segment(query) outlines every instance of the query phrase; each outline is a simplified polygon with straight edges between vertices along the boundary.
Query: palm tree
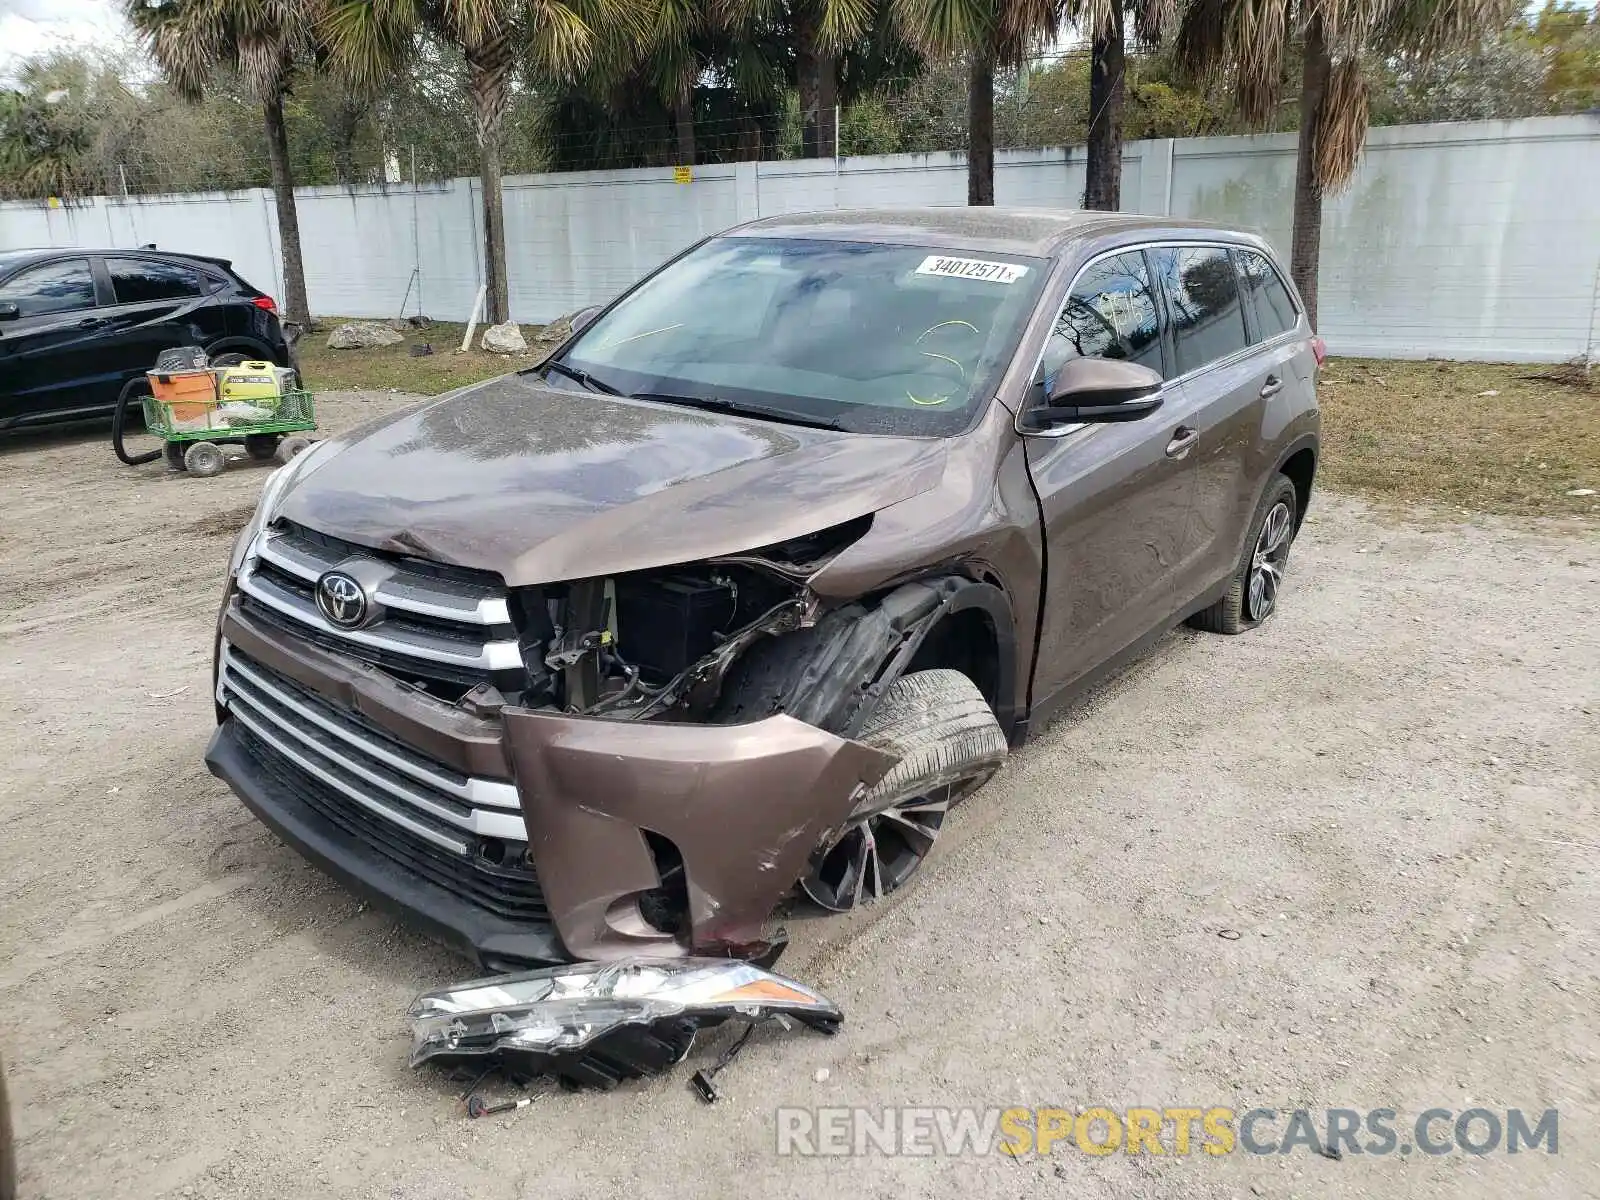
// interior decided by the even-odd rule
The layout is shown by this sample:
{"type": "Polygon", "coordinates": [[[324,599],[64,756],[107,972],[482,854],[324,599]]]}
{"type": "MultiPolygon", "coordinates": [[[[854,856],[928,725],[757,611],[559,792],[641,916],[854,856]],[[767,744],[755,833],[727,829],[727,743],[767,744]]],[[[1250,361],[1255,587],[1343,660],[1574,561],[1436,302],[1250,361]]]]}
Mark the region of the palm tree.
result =
{"type": "Polygon", "coordinates": [[[309,311],[284,116],[284,103],[296,71],[305,66],[316,52],[314,0],[125,0],[128,19],[147,42],[157,63],[181,95],[192,101],[200,100],[206,88],[221,71],[237,71],[262,107],[284,272],[284,310],[287,320],[308,323],[309,311]]]}
{"type": "Polygon", "coordinates": [[[1116,211],[1120,206],[1121,161],[1123,141],[1122,117],[1125,91],[1125,30],[1130,8],[1137,43],[1154,47],[1175,17],[1175,0],[1091,0],[1087,0],[1078,18],[1092,33],[1088,135],[1084,208],[1116,211]]]}
{"type": "Polygon", "coordinates": [[[1291,34],[1299,34],[1302,58],[1296,174],[1290,270],[1315,327],[1323,195],[1341,189],[1353,177],[1364,143],[1369,117],[1368,83],[1363,68],[1363,53],[1406,54],[1423,62],[1440,51],[1473,45],[1500,28],[1517,7],[1516,0],[1372,0],[1358,5],[1347,0],[1195,0],[1180,22],[1176,46],[1179,62],[1191,76],[1227,70],[1241,115],[1254,126],[1267,127],[1279,103],[1291,34]]]}
{"type": "Polygon", "coordinates": [[[484,217],[486,317],[491,324],[509,319],[501,161],[502,125],[512,98],[514,69],[521,54],[538,74],[567,79],[589,62],[598,37],[613,22],[637,36],[644,29],[646,9],[627,0],[324,0],[325,12],[321,25],[336,64],[358,88],[375,89],[401,72],[418,45],[418,35],[424,31],[461,48],[466,59],[476,127],[484,217]]]}
{"type": "Polygon", "coordinates": [[[893,0],[895,17],[906,38],[921,51],[933,57],[966,56],[969,73],[968,110],[968,205],[994,205],[994,77],[997,67],[1021,67],[1034,46],[1057,35],[1065,12],[1059,0],[893,0]]]}
{"type": "Polygon", "coordinates": [[[90,135],[80,124],[59,118],[53,93],[39,94],[35,87],[24,91],[0,92],[0,199],[45,199],[51,197],[73,199],[90,188],[85,161],[90,147],[90,135]]]}

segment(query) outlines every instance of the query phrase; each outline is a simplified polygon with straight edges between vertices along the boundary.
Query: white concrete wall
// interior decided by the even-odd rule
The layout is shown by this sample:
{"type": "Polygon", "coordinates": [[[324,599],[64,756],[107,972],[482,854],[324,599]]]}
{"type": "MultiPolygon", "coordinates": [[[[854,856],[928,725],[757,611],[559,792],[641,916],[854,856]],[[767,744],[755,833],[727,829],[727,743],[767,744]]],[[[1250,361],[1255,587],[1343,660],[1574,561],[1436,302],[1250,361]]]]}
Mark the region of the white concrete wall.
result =
{"type": "MultiPolygon", "coordinates": [[[[1600,278],[1600,118],[1582,116],[1376,129],[1352,186],[1325,204],[1320,306],[1322,331],[1336,352],[1407,357],[1436,356],[1531,361],[1562,360],[1600,351],[1596,285],[1600,278]]],[[[963,205],[965,198],[965,157],[940,154],[696,167],[691,184],[676,184],[671,170],[606,171],[507,177],[505,195],[511,303],[516,319],[534,323],[609,298],[668,257],[709,233],[759,216],[851,206],[963,205]]],[[[304,188],[296,193],[311,303],[317,313],[377,317],[396,315],[419,264],[424,309],[435,318],[464,320],[481,278],[481,202],[476,179],[460,179],[420,188],[304,188]]],[[[30,245],[133,246],[146,242],[232,258],[240,272],[265,290],[282,293],[275,213],[269,194],[256,192],[93,201],[77,207],[0,204],[0,249],[30,245]]],[[[1285,254],[1292,220],[1294,135],[1140,141],[1125,147],[1123,197],[1129,211],[1213,218],[1262,230],[1285,254]]],[[[999,152],[995,193],[1002,206],[1076,208],[1084,185],[1083,150],[1075,147],[999,152]]]]}

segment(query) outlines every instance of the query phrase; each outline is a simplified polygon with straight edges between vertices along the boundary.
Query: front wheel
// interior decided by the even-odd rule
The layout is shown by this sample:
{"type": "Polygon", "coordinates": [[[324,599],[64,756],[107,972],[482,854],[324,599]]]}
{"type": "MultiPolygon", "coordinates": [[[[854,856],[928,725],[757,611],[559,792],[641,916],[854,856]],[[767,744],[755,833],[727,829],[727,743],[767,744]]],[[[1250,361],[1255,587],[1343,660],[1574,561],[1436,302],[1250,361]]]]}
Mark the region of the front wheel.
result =
{"type": "Polygon", "coordinates": [[[859,734],[859,740],[899,756],[899,763],[861,798],[848,823],[815,859],[800,887],[813,902],[830,911],[843,912],[886,896],[904,885],[931,853],[950,807],[982,786],[1003,764],[1008,748],[1003,731],[978,687],[961,672],[941,668],[907,674],[891,685],[859,734]]]}
{"type": "Polygon", "coordinates": [[[1279,475],[1264,497],[1253,519],[1243,558],[1223,598],[1190,618],[1189,625],[1205,631],[1227,634],[1238,634],[1258,626],[1276,610],[1278,597],[1295,533],[1298,499],[1294,484],[1286,477],[1279,475]]]}

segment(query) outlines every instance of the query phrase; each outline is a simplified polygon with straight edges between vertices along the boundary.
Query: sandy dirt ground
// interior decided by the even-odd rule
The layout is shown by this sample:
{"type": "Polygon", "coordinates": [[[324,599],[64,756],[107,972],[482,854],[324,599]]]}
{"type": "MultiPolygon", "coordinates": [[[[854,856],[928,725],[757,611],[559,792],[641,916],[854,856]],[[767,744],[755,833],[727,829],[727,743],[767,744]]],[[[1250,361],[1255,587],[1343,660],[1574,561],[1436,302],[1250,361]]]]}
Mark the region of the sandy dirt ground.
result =
{"type": "MultiPolygon", "coordinates": [[[[393,1198],[796,1196],[1479,1197],[1600,1195],[1600,969],[1600,543],[1591,534],[1490,523],[1396,523],[1342,497],[1320,496],[1297,549],[1281,613],[1261,631],[1235,640],[1178,632],[1030,744],[958,815],[921,880],[881,909],[850,919],[800,920],[784,968],[832,993],[848,1012],[840,1036],[760,1034],[724,1078],[725,1101],[704,1107],[685,1084],[692,1067],[606,1095],[554,1095],[512,1116],[467,1122],[448,1081],[407,1069],[404,1008],[415,992],[471,973],[458,961],[352,897],[278,842],[205,769],[212,623],[232,532],[246,518],[266,470],[246,463],[211,481],[118,465],[97,430],[0,444],[0,1050],[14,1091],[23,1197],[355,1196],[393,1198]],[[775,1155],[777,1106],[893,1105],[1397,1108],[1403,1122],[1427,1108],[1560,1109],[1560,1152],[1431,1157],[1090,1157],[1069,1146],[1031,1157],[800,1159],[775,1155]]],[[[326,426],[336,428],[400,402],[385,394],[327,398],[326,426]]],[[[693,1052],[703,1066],[721,1045],[714,1037],[693,1052]]]]}

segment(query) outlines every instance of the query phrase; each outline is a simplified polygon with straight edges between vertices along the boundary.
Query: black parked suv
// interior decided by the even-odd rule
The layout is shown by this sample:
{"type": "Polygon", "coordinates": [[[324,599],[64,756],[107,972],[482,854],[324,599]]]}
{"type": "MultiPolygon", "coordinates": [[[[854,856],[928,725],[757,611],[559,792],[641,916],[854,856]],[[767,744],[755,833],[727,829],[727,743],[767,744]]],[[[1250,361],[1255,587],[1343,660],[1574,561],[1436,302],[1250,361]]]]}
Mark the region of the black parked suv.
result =
{"type": "Polygon", "coordinates": [[[272,299],[238,276],[226,259],[142,250],[39,249],[0,252],[0,428],[109,415],[125,382],[150,369],[162,350],[181,345],[200,345],[222,366],[251,359],[291,366],[291,352],[272,299]]]}

